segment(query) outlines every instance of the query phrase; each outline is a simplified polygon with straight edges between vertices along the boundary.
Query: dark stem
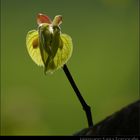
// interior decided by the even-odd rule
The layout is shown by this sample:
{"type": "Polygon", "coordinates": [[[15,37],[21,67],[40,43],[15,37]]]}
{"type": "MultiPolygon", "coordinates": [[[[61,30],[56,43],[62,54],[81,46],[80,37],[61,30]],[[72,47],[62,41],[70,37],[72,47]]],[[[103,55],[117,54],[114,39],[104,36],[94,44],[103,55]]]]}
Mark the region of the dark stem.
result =
{"type": "Polygon", "coordinates": [[[66,64],[63,66],[63,69],[69,81],[77,96],[86,114],[87,119],[88,123],[89,128],[90,127],[93,127],[93,124],[91,110],[89,104],[88,106],[81,94],[72,77],[72,76],[67,67],[66,64]]]}

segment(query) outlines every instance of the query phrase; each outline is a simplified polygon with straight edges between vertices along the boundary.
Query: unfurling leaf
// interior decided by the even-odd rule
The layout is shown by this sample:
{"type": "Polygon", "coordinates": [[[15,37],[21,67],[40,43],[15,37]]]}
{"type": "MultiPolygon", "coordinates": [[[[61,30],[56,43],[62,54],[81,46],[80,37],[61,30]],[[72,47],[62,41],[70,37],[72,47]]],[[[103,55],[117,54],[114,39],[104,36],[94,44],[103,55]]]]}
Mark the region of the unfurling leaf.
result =
{"type": "Polygon", "coordinates": [[[41,14],[40,13],[37,17],[38,29],[36,30],[32,30],[27,33],[26,42],[28,52],[30,56],[35,63],[40,66],[43,66],[44,68],[45,73],[51,72],[51,73],[60,68],[68,61],[71,56],[73,48],[72,40],[70,36],[66,34],[61,33],[61,31],[59,26],[62,22],[62,16],[59,15],[55,17],[53,21],[51,21],[49,17],[45,15],[41,14]]]}

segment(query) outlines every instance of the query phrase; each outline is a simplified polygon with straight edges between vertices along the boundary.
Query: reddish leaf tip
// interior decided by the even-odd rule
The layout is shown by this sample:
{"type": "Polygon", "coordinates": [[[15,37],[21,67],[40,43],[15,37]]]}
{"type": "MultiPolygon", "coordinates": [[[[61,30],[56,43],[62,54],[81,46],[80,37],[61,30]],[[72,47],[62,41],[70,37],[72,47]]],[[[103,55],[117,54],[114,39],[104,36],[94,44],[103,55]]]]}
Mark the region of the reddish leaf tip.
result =
{"type": "Polygon", "coordinates": [[[40,12],[37,16],[37,21],[38,25],[42,23],[46,23],[51,24],[52,22],[50,18],[46,15],[41,13],[40,12]]]}

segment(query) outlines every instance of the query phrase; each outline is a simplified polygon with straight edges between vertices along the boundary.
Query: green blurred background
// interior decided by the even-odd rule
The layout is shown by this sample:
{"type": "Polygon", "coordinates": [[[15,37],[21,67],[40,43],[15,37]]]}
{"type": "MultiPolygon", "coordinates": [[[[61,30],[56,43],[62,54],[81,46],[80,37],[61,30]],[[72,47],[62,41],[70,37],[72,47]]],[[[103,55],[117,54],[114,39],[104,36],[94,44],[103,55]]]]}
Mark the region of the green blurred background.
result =
{"type": "Polygon", "coordinates": [[[77,99],[73,90],[64,74],[63,70],[59,70],[52,75],[44,75],[43,68],[38,67],[31,59],[26,49],[25,39],[28,31],[37,28],[36,20],[36,16],[39,12],[49,15],[51,18],[60,13],[63,17],[63,23],[61,26],[62,32],[69,34],[73,39],[74,48],[72,57],[67,64],[82,94],[92,109],[92,113],[94,122],[97,123],[107,116],[120,109],[124,106],[138,99],[139,98],[138,89],[138,22],[138,0],[58,0],[60,1],[54,0],[1,0],[1,135],[71,135],[83,128],[87,127],[86,117],[77,99]]]}

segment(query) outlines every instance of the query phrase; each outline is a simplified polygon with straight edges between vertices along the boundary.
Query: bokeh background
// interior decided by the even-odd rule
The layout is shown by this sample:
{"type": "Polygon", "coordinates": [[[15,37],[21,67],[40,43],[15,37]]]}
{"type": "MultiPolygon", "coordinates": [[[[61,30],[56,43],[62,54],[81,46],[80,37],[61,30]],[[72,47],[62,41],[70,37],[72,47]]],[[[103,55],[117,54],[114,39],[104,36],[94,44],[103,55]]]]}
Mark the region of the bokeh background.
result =
{"type": "Polygon", "coordinates": [[[138,0],[58,0],[37,0],[39,1],[31,0],[1,0],[1,135],[72,135],[83,128],[87,127],[86,117],[82,108],[76,97],[74,92],[65,76],[64,72],[60,69],[52,75],[44,75],[43,68],[37,66],[31,59],[26,49],[25,39],[28,31],[37,28],[36,19],[36,15],[41,12],[48,15],[52,18],[59,13],[63,16],[63,23],[61,26],[62,32],[69,34],[73,40],[74,48],[72,56],[67,64],[83,96],[92,109],[92,113],[94,122],[97,123],[109,115],[139,98],[138,89],[138,27],[139,23],[138,18],[138,13],[139,9],[138,4],[138,0]]]}

